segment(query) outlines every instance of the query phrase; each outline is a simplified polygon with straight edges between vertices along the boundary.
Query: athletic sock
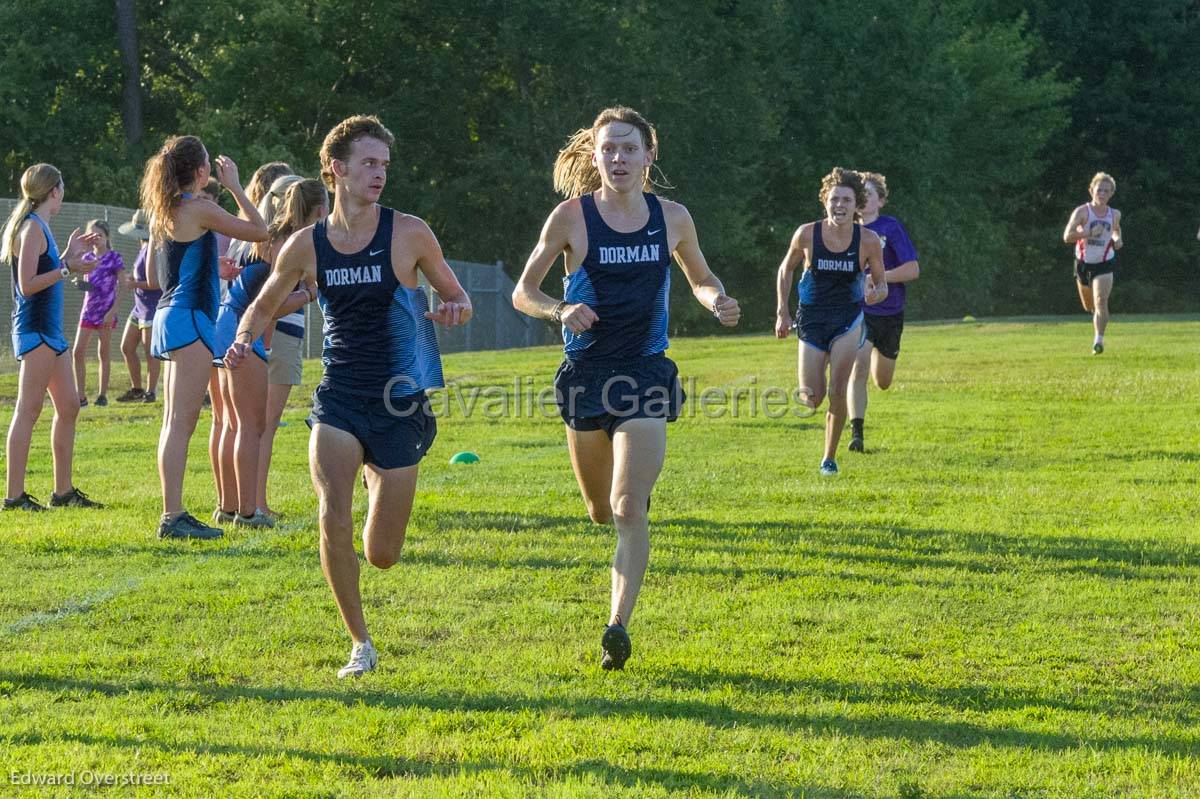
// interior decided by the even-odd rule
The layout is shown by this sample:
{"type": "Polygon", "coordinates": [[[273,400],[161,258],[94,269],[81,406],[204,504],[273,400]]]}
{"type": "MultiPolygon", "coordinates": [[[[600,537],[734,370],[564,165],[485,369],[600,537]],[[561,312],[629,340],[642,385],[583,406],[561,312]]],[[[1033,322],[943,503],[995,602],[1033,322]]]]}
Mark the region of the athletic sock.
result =
{"type": "Polygon", "coordinates": [[[864,418],[850,419],[852,436],[862,437],[863,432],[864,418]]]}

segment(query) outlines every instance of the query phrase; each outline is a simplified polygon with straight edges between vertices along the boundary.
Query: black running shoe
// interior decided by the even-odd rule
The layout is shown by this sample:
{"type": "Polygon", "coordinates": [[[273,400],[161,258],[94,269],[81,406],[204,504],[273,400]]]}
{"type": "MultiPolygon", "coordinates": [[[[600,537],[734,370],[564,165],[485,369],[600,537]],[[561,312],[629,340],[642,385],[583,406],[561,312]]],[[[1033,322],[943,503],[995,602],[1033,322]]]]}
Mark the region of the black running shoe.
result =
{"type": "Polygon", "coordinates": [[[49,501],[49,505],[53,507],[66,507],[89,508],[99,509],[104,507],[103,504],[91,499],[76,487],[74,487],[64,495],[52,494],[49,501]]]}
{"type": "Polygon", "coordinates": [[[146,403],[152,403],[156,402],[156,392],[152,390],[145,392],[142,401],[146,403]]]}
{"type": "Polygon", "coordinates": [[[96,399],[94,404],[98,407],[106,407],[108,404],[108,400],[105,394],[100,394],[96,399]]]}
{"type": "Polygon", "coordinates": [[[3,510],[21,510],[35,512],[39,512],[48,511],[47,507],[42,505],[32,496],[28,492],[24,492],[18,497],[14,499],[4,499],[3,510]]]}
{"type": "Polygon", "coordinates": [[[848,450],[852,452],[864,452],[865,448],[863,435],[853,435],[848,445],[848,450]]]}
{"type": "Polygon", "coordinates": [[[1102,343],[1096,342],[1093,346],[1093,354],[1096,355],[1102,354],[1104,351],[1104,347],[1102,343]]]}
{"type": "Polygon", "coordinates": [[[602,637],[602,652],[601,667],[605,670],[622,670],[631,653],[631,642],[626,630],[618,617],[617,622],[607,627],[602,637]]]}
{"type": "Polygon", "coordinates": [[[169,522],[165,519],[161,521],[157,533],[159,538],[186,539],[215,539],[223,536],[223,531],[217,528],[211,527],[200,522],[189,514],[185,512],[169,522]]]}
{"type": "Polygon", "coordinates": [[[117,403],[142,402],[146,395],[145,391],[141,388],[132,388],[115,398],[117,403]]]}
{"type": "Polygon", "coordinates": [[[82,395],[80,397],[80,407],[88,407],[89,402],[86,396],[82,395]]]}

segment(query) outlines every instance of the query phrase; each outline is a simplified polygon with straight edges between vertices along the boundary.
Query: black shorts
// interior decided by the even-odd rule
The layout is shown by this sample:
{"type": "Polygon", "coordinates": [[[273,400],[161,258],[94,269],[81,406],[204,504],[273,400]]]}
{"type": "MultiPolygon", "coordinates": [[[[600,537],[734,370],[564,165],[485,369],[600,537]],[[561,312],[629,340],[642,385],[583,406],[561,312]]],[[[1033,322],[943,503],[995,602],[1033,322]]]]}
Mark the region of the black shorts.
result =
{"type": "Polygon", "coordinates": [[[556,373],[554,383],[560,414],[570,428],[581,431],[604,430],[611,438],[621,423],[638,418],[665,418],[669,423],[677,420],[685,398],[675,363],[662,354],[621,361],[589,362],[585,360],[564,360],[556,373]]]}
{"type": "Polygon", "coordinates": [[[310,428],[319,423],[331,426],[354,435],[363,448],[363,461],[383,470],[417,465],[426,453],[436,437],[436,418],[431,414],[424,391],[385,402],[384,396],[364,396],[352,393],[323,382],[314,392],[312,409],[307,421],[310,428]]]}
{"type": "MultiPolygon", "coordinates": [[[[811,305],[799,307],[796,318],[797,333],[801,341],[822,351],[828,352],[835,340],[850,331],[856,325],[863,314],[859,305],[855,304],[847,306],[829,307],[811,305]]],[[[860,328],[858,344],[861,348],[864,339],[860,328]]]]}
{"type": "Polygon", "coordinates": [[[890,315],[874,315],[865,311],[866,338],[882,356],[893,360],[897,359],[900,352],[900,344],[904,326],[904,317],[903,312],[890,315]]]}
{"type": "Polygon", "coordinates": [[[1079,284],[1083,286],[1090,286],[1092,279],[1096,277],[1115,272],[1115,267],[1116,257],[1100,263],[1090,264],[1075,260],[1075,275],[1079,284]]]}

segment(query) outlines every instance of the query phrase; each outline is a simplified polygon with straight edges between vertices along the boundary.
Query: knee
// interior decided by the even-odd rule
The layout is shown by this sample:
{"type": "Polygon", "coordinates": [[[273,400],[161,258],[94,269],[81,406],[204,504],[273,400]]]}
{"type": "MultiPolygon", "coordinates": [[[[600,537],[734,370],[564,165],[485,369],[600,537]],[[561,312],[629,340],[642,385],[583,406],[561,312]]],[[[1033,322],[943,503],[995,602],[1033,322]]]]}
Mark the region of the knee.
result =
{"type": "Polygon", "coordinates": [[[614,495],[611,505],[611,516],[615,521],[619,531],[623,529],[640,528],[644,529],[648,522],[647,500],[625,493],[614,495]]]}
{"type": "Polygon", "coordinates": [[[326,550],[339,550],[345,548],[353,550],[352,511],[349,505],[344,506],[323,501],[319,504],[318,517],[321,547],[326,550]]]}
{"type": "Polygon", "coordinates": [[[610,524],[613,520],[613,512],[610,504],[587,501],[587,507],[589,516],[592,521],[597,524],[610,524]]]}
{"type": "Polygon", "coordinates": [[[80,408],[78,403],[66,403],[66,407],[55,407],[55,419],[61,423],[65,423],[72,424],[76,422],[80,412],[80,408]]]}
{"type": "Polygon", "coordinates": [[[393,566],[398,562],[400,553],[400,547],[390,548],[392,547],[367,546],[365,553],[366,559],[374,567],[381,570],[387,570],[393,566]]]}
{"type": "Polygon", "coordinates": [[[194,431],[198,418],[198,413],[176,408],[172,408],[164,414],[163,428],[171,435],[177,435],[181,434],[190,437],[194,431]]]}
{"type": "Polygon", "coordinates": [[[43,398],[39,397],[36,402],[28,401],[16,406],[10,428],[23,426],[32,429],[40,416],[43,405],[43,398]]]}

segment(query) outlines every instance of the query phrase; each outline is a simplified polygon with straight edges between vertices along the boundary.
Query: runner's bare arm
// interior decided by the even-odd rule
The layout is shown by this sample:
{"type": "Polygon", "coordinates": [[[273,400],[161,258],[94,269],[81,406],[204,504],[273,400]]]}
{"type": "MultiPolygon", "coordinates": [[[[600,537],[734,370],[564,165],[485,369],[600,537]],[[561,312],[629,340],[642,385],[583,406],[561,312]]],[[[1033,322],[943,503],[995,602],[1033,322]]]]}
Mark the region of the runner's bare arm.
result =
{"type": "Polygon", "coordinates": [[[1082,225],[1086,220],[1086,206],[1079,206],[1072,214],[1067,224],[1063,234],[1063,239],[1064,243],[1072,244],[1080,240],[1087,238],[1087,231],[1082,229],[1082,225]]]}
{"type": "Polygon", "coordinates": [[[736,326],[741,316],[740,307],[736,300],[726,294],[722,283],[711,270],[700,248],[694,221],[685,207],[678,203],[662,201],[665,217],[670,233],[678,237],[673,253],[688,280],[697,301],[712,312],[723,326],[736,326]]]}
{"type": "MultiPolygon", "coordinates": [[[[523,313],[536,318],[551,319],[560,301],[542,291],[541,286],[549,270],[556,260],[570,249],[570,235],[573,216],[580,213],[571,206],[578,205],[578,200],[573,199],[562,202],[551,212],[544,225],[538,242],[528,259],[512,295],[513,306],[523,313]]],[[[594,318],[594,311],[586,306],[580,306],[586,308],[594,318]]],[[[562,311],[566,311],[569,306],[563,306],[562,311]]]]}
{"type": "Polygon", "coordinates": [[[425,311],[425,317],[447,327],[466,324],[474,313],[470,299],[445,259],[440,244],[428,224],[412,216],[412,229],[410,235],[415,239],[417,256],[416,265],[441,300],[435,312],[425,311]]]}
{"type": "Polygon", "coordinates": [[[793,282],[793,274],[797,268],[801,268],[806,259],[806,250],[811,247],[812,237],[812,223],[801,226],[794,232],[787,251],[777,271],[777,312],[775,330],[776,338],[785,339],[791,327],[792,318],[789,305],[789,299],[793,282]]]}
{"type": "Polygon", "coordinates": [[[223,357],[228,368],[236,368],[251,351],[251,343],[261,336],[270,322],[274,319],[277,310],[297,283],[316,279],[316,257],[311,225],[296,232],[284,243],[277,256],[271,272],[256,298],[242,315],[233,342],[223,357]]]}
{"type": "Polygon", "coordinates": [[[883,262],[882,245],[878,235],[871,231],[863,229],[862,238],[862,248],[867,261],[869,276],[869,284],[864,298],[865,304],[872,305],[880,303],[888,296],[888,287],[883,262]]]}

